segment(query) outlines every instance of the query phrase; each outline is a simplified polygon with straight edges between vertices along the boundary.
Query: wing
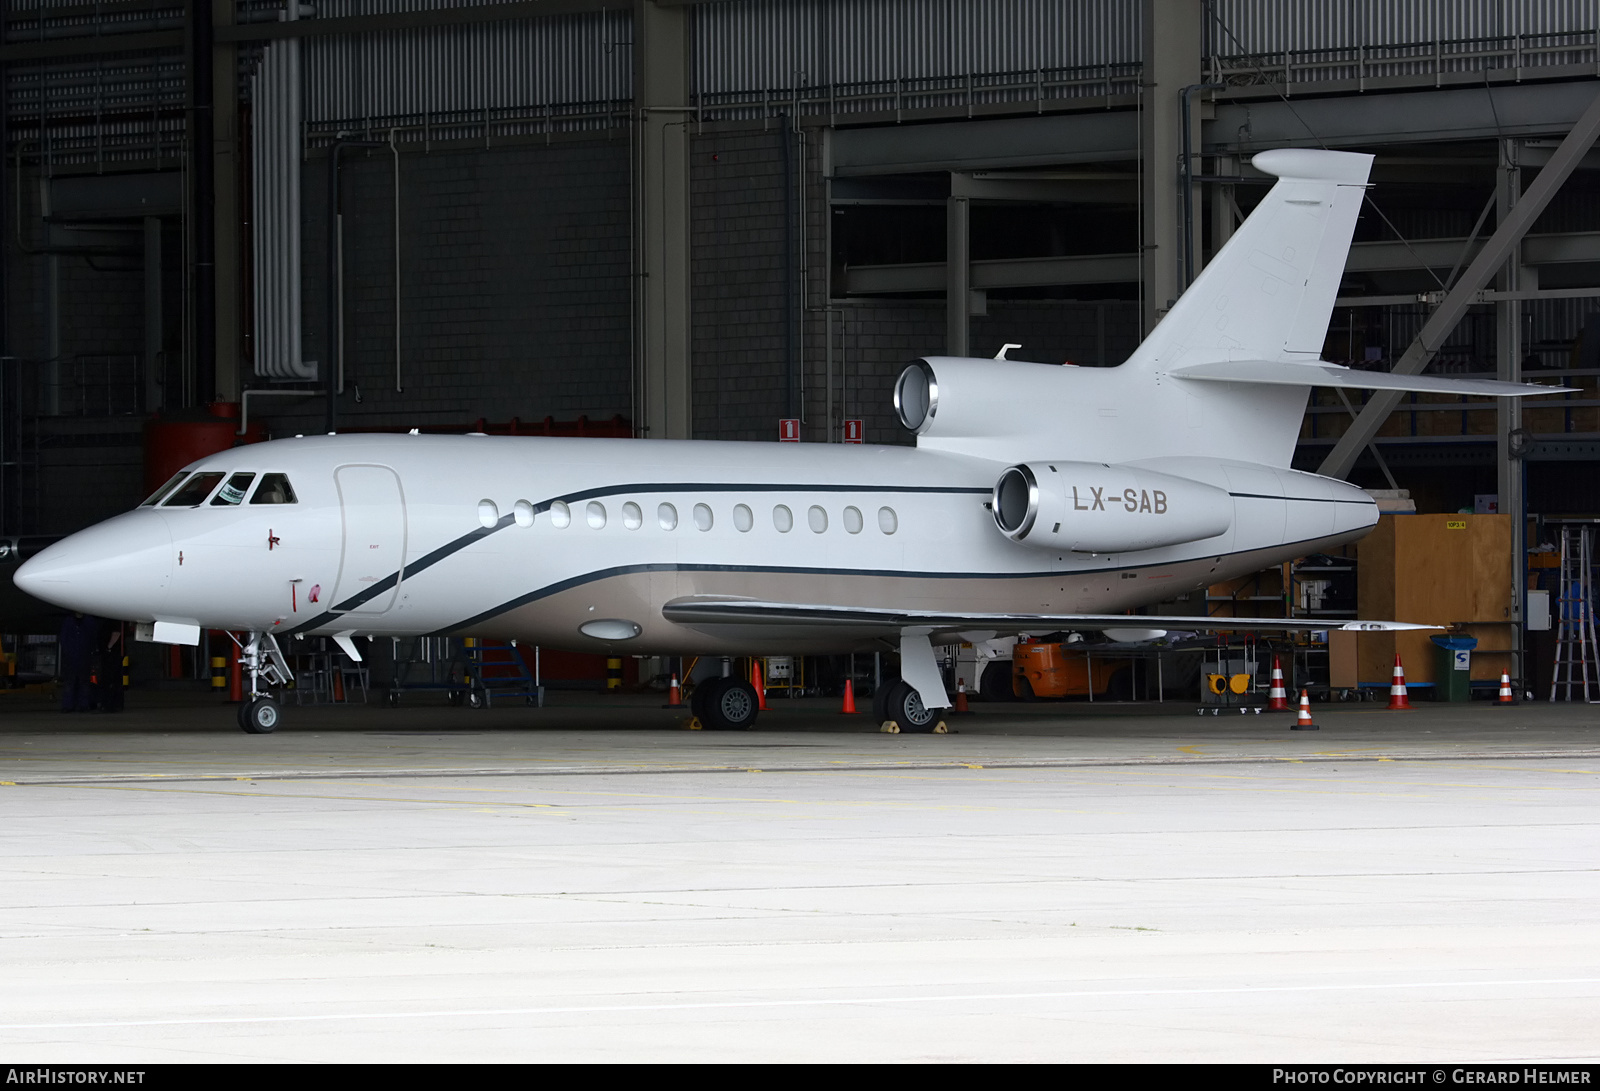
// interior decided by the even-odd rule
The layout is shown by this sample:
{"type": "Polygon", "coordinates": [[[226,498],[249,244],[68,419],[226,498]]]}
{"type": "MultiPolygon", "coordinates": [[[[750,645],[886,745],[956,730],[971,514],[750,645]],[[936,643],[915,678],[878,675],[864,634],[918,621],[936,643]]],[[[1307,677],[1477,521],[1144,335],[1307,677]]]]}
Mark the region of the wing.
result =
{"type": "Polygon", "coordinates": [[[933,633],[989,632],[996,634],[1046,633],[1059,630],[1158,629],[1173,631],[1391,631],[1440,629],[1444,626],[1385,621],[1336,621],[1309,619],[1262,619],[1116,614],[1078,614],[952,613],[731,599],[683,598],[666,603],[662,615],[669,621],[700,629],[721,629],[732,626],[748,630],[769,627],[846,629],[860,635],[899,635],[910,629],[933,633]]]}

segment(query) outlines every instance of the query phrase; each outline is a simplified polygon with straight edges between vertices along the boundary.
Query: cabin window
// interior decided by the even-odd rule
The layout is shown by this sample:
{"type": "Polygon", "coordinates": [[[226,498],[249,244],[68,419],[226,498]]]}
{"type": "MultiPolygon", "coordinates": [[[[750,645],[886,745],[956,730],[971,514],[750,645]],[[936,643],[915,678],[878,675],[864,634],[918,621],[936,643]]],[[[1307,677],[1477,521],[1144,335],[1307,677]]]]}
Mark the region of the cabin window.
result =
{"type": "Polygon", "coordinates": [[[864,524],[862,513],[857,507],[847,505],[842,514],[844,527],[849,534],[858,534],[863,530],[864,524]]]}
{"type": "Polygon", "coordinates": [[[200,505],[223,478],[224,474],[220,472],[205,472],[195,474],[178,489],[172,495],[162,506],[193,507],[200,505]]]}
{"type": "Polygon", "coordinates": [[[878,522],[881,532],[887,535],[893,535],[898,530],[898,519],[896,513],[891,507],[880,507],[878,514],[878,522]]]}
{"type": "Polygon", "coordinates": [[[643,525],[642,513],[638,504],[630,501],[623,505],[622,512],[623,523],[627,530],[637,530],[643,525]]]}
{"type": "Polygon", "coordinates": [[[733,517],[736,528],[741,532],[749,532],[753,527],[753,512],[746,504],[737,504],[733,510],[733,517]]]}
{"type": "Polygon", "coordinates": [[[551,504],[550,510],[552,525],[559,529],[563,529],[571,524],[571,513],[568,504],[563,501],[556,501],[551,504]]]}
{"type": "Polygon", "coordinates": [[[513,515],[518,526],[528,527],[534,524],[536,512],[532,503],[524,499],[520,499],[513,505],[513,515]]]}
{"type": "Polygon", "coordinates": [[[480,524],[487,529],[496,527],[499,521],[499,512],[496,504],[491,499],[481,499],[478,504],[477,510],[480,524]]]}
{"type": "Polygon", "coordinates": [[[251,473],[237,473],[231,476],[211,501],[211,506],[236,506],[241,504],[249,490],[250,485],[256,475],[251,473]]]}
{"type": "Polygon", "coordinates": [[[712,509],[704,503],[699,503],[694,506],[693,516],[696,527],[701,531],[710,531],[714,524],[712,509]]]}
{"type": "Polygon", "coordinates": [[[169,494],[187,475],[187,471],[179,471],[146,500],[140,506],[154,506],[169,494]]]}
{"type": "Polygon", "coordinates": [[[808,511],[808,523],[813,533],[822,534],[828,529],[828,517],[825,509],[820,506],[812,505],[808,511]]]}
{"type": "Polygon", "coordinates": [[[658,507],[657,515],[660,528],[665,531],[673,531],[678,524],[678,514],[674,504],[662,502],[658,507]]]}
{"type": "Polygon", "coordinates": [[[251,505],[264,504],[293,504],[297,502],[295,493],[286,475],[281,473],[269,473],[263,475],[261,481],[250,500],[251,505]]]}
{"type": "Polygon", "coordinates": [[[600,501],[590,501],[586,509],[586,522],[593,529],[601,529],[605,527],[607,520],[607,514],[605,506],[600,501]]]}
{"type": "Polygon", "coordinates": [[[794,521],[791,510],[787,506],[779,504],[773,508],[773,520],[775,528],[781,533],[787,533],[792,530],[794,521]]]}

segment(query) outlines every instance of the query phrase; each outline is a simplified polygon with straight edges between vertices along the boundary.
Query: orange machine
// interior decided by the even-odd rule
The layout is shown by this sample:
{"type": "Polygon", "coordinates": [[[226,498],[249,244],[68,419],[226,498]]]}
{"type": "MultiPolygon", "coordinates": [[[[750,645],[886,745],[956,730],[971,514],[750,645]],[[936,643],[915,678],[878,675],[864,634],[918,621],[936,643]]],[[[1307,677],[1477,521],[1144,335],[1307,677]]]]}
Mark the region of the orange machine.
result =
{"type": "Polygon", "coordinates": [[[1092,683],[1094,697],[1108,696],[1114,699],[1125,699],[1131,696],[1131,663],[1128,659],[1089,656],[1082,648],[1055,643],[1036,643],[1019,641],[1013,651],[1013,692],[1022,699],[1081,697],[1089,696],[1092,683]]]}

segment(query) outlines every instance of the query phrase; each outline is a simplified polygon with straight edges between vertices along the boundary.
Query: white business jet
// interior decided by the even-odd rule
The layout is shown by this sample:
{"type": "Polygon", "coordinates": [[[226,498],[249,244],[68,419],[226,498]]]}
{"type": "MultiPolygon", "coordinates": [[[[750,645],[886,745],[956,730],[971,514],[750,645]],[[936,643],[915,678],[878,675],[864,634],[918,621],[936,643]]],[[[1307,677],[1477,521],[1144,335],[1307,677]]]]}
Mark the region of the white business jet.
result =
{"type": "MultiPolygon", "coordinates": [[[[1253,161],[1280,181],[1134,354],[1120,367],[1098,369],[931,356],[908,366],[895,386],[895,406],[917,447],[408,435],[329,435],[233,448],[191,464],[135,510],[68,537],[22,565],[14,581],[27,592],[67,609],[145,623],[153,640],[195,645],[203,628],[242,632],[252,695],[239,717],[247,732],[271,732],[281,717],[272,689],[290,678],[281,650],[288,637],[327,635],[356,658],[355,635],[468,634],[606,654],[793,654],[898,648],[903,673],[879,707],[908,730],[928,730],[948,702],[932,648],[937,643],[1070,629],[1194,630],[1218,624],[1203,617],[1128,617],[1127,611],[1362,537],[1378,520],[1373,499],[1348,483],[1288,469],[1311,386],[1518,396],[1561,388],[1353,371],[1318,360],[1370,169],[1370,155],[1278,149],[1253,161]]],[[[697,687],[696,710],[709,727],[750,727],[758,704],[749,682],[727,676],[697,687]]],[[[1228,628],[1327,629],[1327,621],[1227,621],[1228,628]]],[[[1340,628],[1421,628],[1378,620],[1340,628]]]]}

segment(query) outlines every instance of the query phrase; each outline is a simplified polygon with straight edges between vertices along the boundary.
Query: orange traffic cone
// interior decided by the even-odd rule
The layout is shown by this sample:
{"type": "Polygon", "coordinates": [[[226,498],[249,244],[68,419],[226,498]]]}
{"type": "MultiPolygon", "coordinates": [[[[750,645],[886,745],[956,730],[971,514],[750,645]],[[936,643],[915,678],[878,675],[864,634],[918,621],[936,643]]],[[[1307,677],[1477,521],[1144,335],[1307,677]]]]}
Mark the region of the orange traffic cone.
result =
{"type": "Polygon", "coordinates": [[[758,698],[758,711],[770,711],[766,699],[762,675],[763,673],[760,660],[752,659],[751,664],[751,679],[758,698]]]}
{"type": "Polygon", "coordinates": [[[847,678],[844,688],[842,707],[839,714],[857,714],[857,710],[854,697],[852,680],[847,678]]]}
{"type": "Polygon", "coordinates": [[[971,714],[964,679],[958,678],[958,687],[953,707],[950,714],[971,714]]]}
{"type": "Polygon", "coordinates": [[[1292,726],[1290,730],[1319,730],[1318,726],[1312,721],[1309,704],[1308,690],[1302,689],[1297,720],[1292,726]]]}
{"type": "Polygon", "coordinates": [[[1266,706],[1267,711],[1286,711],[1291,708],[1286,693],[1283,674],[1278,656],[1274,655],[1269,694],[1269,700],[1266,706]]]}
{"type": "Polygon", "coordinates": [[[1501,707],[1515,704],[1508,673],[1503,671],[1499,687],[1498,698],[1496,703],[1497,707],[1501,707]]]}
{"type": "Polygon", "coordinates": [[[669,701],[661,707],[668,709],[673,709],[682,707],[681,693],[677,675],[673,672],[671,679],[669,690],[669,701]]]}
{"type": "Polygon", "coordinates": [[[1400,654],[1396,654],[1393,672],[1389,703],[1386,710],[1411,710],[1400,654]]]}

